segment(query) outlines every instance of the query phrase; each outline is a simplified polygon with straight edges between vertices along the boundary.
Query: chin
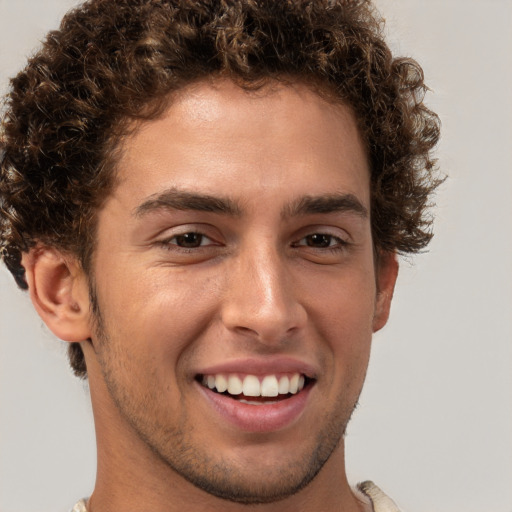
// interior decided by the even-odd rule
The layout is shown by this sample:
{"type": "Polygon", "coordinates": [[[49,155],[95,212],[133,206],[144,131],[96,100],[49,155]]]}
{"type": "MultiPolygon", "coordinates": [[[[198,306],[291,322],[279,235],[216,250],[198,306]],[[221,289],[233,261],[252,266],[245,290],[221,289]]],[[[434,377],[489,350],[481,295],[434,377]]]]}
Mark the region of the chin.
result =
{"type": "Polygon", "coordinates": [[[284,454],[276,447],[259,445],[237,449],[237,453],[223,456],[204,450],[200,453],[184,440],[189,449],[182,451],[175,443],[170,457],[164,457],[169,467],[196,487],[209,494],[225,500],[242,504],[260,504],[277,502],[296,494],[312,482],[339,445],[344,433],[344,429],[327,428],[316,438],[310,439],[310,446],[301,445],[301,450],[287,449],[284,454]],[[182,455],[176,458],[177,452],[182,455]]]}
{"type": "Polygon", "coordinates": [[[209,494],[228,501],[244,504],[260,504],[276,502],[294,495],[308,485],[320,471],[325,462],[317,461],[313,465],[309,465],[291,468],[280,468],[269,475],[263,468],[257,467],[249,474],[221,466],[214,470],[215,475],[211,474],[200,474],[196,471],[192,474],[181,474],[193,485],[209,494]]]}

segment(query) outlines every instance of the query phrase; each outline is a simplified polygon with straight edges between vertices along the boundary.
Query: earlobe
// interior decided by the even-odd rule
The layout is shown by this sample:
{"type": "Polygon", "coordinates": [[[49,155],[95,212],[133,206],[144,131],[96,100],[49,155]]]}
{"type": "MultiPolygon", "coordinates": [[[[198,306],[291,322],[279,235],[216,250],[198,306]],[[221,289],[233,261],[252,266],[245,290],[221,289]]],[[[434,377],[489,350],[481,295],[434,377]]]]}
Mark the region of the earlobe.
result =
{"type": "Polygon", "coordinates": [[[57,249],[38,246],[23,255],[22,263],[25,269],[26,280],[29,286],[29,294],[36,310],[49,329],[60,339],[71,342],[80,342],[90,337],[89,322],[89,304],[86,278],[75,258],[61,254],[57,249]]]}
{"type": "Polygon", "coordinates": [[[378,286],[373,326],[373,333],[384,327],[389,317],[390,309],[399,266],[396,253],[386,252],[379,255],[379,261],[377,269],[377,286],[378,286]]]}

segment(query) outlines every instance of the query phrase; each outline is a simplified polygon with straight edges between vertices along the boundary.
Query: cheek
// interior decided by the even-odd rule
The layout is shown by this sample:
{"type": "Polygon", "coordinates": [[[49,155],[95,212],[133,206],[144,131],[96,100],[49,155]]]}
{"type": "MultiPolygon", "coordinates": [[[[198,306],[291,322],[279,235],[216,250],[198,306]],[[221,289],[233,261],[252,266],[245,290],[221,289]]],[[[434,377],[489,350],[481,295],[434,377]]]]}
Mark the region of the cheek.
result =
{"type": "Polygon", "coordinates": [[[314,276],[304,281],[303,287],[308,290],[305,294],[308,309],[316,316],[323,317],[322,325],[331,332],[336,332],[347,335],[351,333],[351,337],[359,332],[366,337],[371,331],[376,303],[376,285],[372,267],[348,268],[320,276],[314,276]]]}
{"type": "Polygon", "coordinates": [[[369,357],[373,329],[373,321],[375,310],[376,290],[373,272],[358,272],[354,271],[345,273],[317,282],[321,287],[321,293],[311,294],[308,304],[309,316],[313,327],[318,335],[318,339],[325,345],[323,353],[331,355],[330,361],[325,361],[325,365],[336,365],[340,371],[335,373],[350,374],[358,381],[364,378],[369,357]],[[312,295],[316,295],[316,300],[311,299],[312,295]]]}
{"type": "Polygon", "coordinates": [[[130,354],[139,364],[145,361],[149,365],[163,366],[165,370],[169,365],[161,365],[163,360],[175,365],[183,349],[191,347],[206,329],[214,316],[219,298],[219,287],[215,281],[205,273],[195,273],[193,278],[185,271],[161,267],[141,270],[128,277],[128,272],[118,267],[106,280],[104,276],[98,276],[98,282],[109,283],[98,290],[99,302],[107,329],[112,342],[122,345],[124,352],[130,354]],[[102,282],[99,277],[104,277],[102,282]]]}

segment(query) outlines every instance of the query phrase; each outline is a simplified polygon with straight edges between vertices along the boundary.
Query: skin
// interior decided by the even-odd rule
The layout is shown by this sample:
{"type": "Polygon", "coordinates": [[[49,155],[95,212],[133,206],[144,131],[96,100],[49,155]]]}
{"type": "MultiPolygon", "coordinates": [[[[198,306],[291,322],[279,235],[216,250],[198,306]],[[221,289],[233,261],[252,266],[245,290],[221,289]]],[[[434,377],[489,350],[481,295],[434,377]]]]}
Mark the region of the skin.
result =
{"type": "Polygon", "coordinates": [[[350,108],[328,103],[305,86],[273,85],[249,94],[227,80],[194,84],[177,95],[161,118],[143,123],[123,144],[118,184],[99,213],[93,278],[84,276],[74,258],[45,247],[35,250],[24,258],[32,297],[41,316],[58,336],[69,341],[81,341],[86,358],[98,441],[98,477],[89,507],[93,512],[194,510],[227,511],[254,508],[264,511],[360,510],[345,476],[343,435],[362,388],[368,363],[372,334],[386,323],[398,266],[393,254],[383,254],[376,269],[371,231],[369,172],[363,144],[350,108]],[[225,420],[204,396],[196,378],[206,368],[237,361],[253,373],[252,364],[271,364],[284,358],[307,365],[313,382],[301,413],[283,427],[263,432],[249,432],[225,420]],[[199,211],[191,207],[190,194],[229,202],[225,211],[199,211]],[[91,295],[101,317],[91,315],[91,295]],[[318,198],[316,210],[305,198],[318,198]]]}

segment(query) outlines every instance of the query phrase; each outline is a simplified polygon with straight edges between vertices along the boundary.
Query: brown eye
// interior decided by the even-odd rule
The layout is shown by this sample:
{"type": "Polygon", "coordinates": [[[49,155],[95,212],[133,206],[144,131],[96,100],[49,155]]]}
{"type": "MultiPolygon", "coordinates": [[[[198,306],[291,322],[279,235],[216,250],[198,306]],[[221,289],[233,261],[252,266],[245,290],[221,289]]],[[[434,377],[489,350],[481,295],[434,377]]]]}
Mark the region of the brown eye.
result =
{"type": "Polygon", "coordinates": [[[206,237],[199,233],[192,232],[186,233],[173,237],[172,241],[176,245],[180,247],[187,248],[195,248],[199,247],[203,245],[203,241],[206,237]]]}
{"type": "Polygon", "coordinates": [[[305,237],[305,245],[311,247],[322,248],[326,248],[331,246],[333,242],[335,243],[339,242],[332,235],[317,233],[319,234],[315,234],[309,235],[305,237]]]}

